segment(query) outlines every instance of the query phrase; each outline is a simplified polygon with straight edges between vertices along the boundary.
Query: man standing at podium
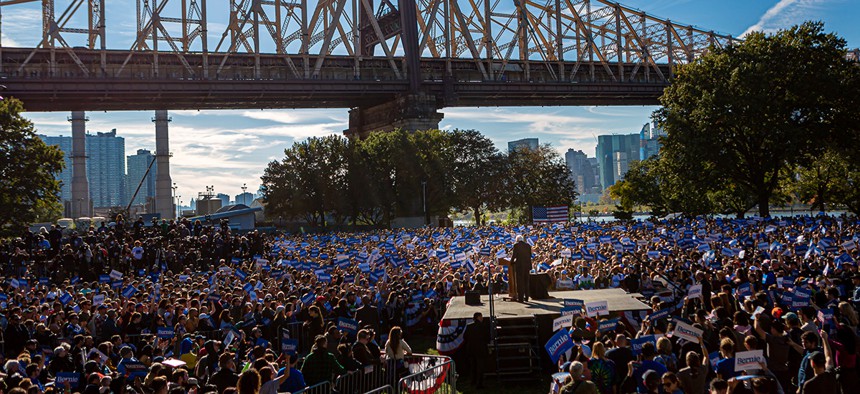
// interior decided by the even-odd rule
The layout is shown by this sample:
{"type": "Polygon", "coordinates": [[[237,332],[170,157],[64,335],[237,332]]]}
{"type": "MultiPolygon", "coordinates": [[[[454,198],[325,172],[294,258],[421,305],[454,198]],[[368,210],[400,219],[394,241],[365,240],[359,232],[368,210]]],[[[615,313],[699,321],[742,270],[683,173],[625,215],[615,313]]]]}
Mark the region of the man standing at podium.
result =
{"type": "Polygon", "coordinates": [[[525,242],[522,235],[517,235],[515,244],[513,248],[511,263],[511,269],[515,271],[515,278],[517,291],[516,298],[516,302],[527,302],[529,291],[529,273],[532,268],[531,253],[532,255],[531,246],[525,242]]]}

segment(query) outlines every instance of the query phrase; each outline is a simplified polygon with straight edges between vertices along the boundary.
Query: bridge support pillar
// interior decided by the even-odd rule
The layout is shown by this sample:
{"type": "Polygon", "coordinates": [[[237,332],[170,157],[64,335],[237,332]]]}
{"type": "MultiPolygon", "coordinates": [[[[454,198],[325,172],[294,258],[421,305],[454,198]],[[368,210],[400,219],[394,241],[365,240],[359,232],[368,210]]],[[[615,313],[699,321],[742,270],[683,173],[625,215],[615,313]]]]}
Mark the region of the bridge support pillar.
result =
{"type": "Polygon", "coordinates": [[[70,156],[72,163],[72,173],[70,209],[72,218],[87,217],[92,216],[87,174],[86,133],[86,123],[88,120],[84,111],[72,111],[71,116],[68,120],[71,122],[72,130],[72,151],[70,156]]]}
{"type": "Polygon", "coordinates": [[[168,124],[171,120],[168,115],[168,110],[155,110],[155,117],[151,120],[155,123],[156,141],[156,161],[155,192],[155,207],[154,212],[160,214],[162,219],[171,219],[175,218],[175,210],[173,197],[171,193],[173,186],[169,170],[169,160],[171,156],[169,149],[168,124]]]}
{"type": "Polygon", "coordinates": [[[374,106],[353,108],[349,112],[349,128],[343,132],[348,138],[365,138],[372,132],[380,131],[387,132],[399,129],[410,131],[437,129],[443,117],[442,113],[438,112],[439,107],[435,96],[422,93],[416,94],[406,94],[398,96],[395,100],[374,106]]]}

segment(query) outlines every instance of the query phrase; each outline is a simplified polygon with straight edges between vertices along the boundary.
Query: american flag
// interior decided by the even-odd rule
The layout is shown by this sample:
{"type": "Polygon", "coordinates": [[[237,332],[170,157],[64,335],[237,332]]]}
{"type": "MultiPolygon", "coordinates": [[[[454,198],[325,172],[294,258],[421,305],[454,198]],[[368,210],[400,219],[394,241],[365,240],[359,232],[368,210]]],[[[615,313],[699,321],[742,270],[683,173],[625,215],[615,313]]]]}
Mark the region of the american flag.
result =
{"type": "Polygon", "coordinates": [[[567,222],[569,217],[568,206],[557,206],[555,207],[532,207],[532,213],[533,223],[567,222]]]}

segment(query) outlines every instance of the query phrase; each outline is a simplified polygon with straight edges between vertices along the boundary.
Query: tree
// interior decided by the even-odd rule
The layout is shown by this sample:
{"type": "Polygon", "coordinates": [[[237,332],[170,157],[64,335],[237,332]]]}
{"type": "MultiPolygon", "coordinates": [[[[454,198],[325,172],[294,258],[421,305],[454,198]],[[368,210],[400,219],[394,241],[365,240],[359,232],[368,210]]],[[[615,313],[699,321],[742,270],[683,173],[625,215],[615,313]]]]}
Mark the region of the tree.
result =
{"type": "Polygon", "coordinates": [[[844,185],[848,171],[847,159],[832,150],[828,150],[819,156],[812,158],[804,165],[800,166],[796,169],[797,179],[793,184],[795,193],[802,202],[810,205],[811,210],[825,211],[833,204],[844,185]]]}
{"type": "Polygon", "coordinates": [[[477,225],[483,225],[483,212],[501,210],[505,208],[507,201],[506,184],[507,162],[505,156],[498,151],[491,140],[474,130],[455,130],[449,133],[450,146],[453,158],[454,193],[456,197],[456,208],[463,210],[472,210],[477,225]]]}
{"type": "Polygon", "coordinates": [[[770,35],[751,33],[742,43],[724,48],[714,48],[699,60],[679,68],[673,81],[660,98],[663,108],[655,112],[655,118],[667,134],[663,149],[681,158],[680,163],[700,162],[702,171],[694,176],[716,186],[729,185],[738,188],[729,194],[736,197],[749,196],[759,208],[759,215],[768,217],[770,201],[786,170],[821,153],[826,145],[848,141],[857,129],[857,92],[846,88],[846,82],[855,80],[859,69],[844,58],[845,41],[834,34],[824,33],[822,23],[807,23],[770,35]]]}
{"type": "Polygon", "coordinates": [[[527,210],[527,218],[531,219],[531,206],[571,206],[576,197],[575,183],[572,178],[568,167],[558,153],[548,145],[543,145],[535,149],[515,149],[507,153],[508,169],[508,187],[511,207],[527,210]]]}
{"type": "Polygon", "coordinates": [[[38,211],[54,206],[59,200],[60,185],[55,176],[64,168],[63,153],[59,148],[46,145],[37,135],[32,123],[20,115],[23,110],[23,105],[19,100],[12,98],[0,99],[0,208],[0,235],[14,235],[37,219],[38,211]]]}
{"type": "Polygon", "coordinates": [[[341,221],[349,213],[342,210],[347,205],[343,201],[348,194],[346,187],[347,183],[347,159],[348,143],[345,138],[333,135],[324,137],[313,137],[297,143],[285,150],[285,158],[280,162],[272,161],[262,175],[262,190],[269,209],[275,214],[290,218],[304,218],[308,224],[316,226],[325,225],[326,216],[330,215],[337,221],[341,221]]]}

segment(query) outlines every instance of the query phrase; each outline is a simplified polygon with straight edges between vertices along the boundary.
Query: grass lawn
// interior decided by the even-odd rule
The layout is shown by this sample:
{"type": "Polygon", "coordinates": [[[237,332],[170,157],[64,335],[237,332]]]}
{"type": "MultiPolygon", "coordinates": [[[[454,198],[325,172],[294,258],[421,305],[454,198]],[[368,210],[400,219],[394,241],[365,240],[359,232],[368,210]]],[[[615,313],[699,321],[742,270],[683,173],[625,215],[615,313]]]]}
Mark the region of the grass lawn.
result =
{"type": "MultiPolygon", "coordinates": [[[[493,380],[485,380],[483,388],[477,389],[471,385],[468,378],[463,376],[458,376],[457,387],[457,393],[470,394],[548,394],[550,385],[549,372],[537,382],[497,382],[493,380]]],[[[420,353],[436,355],[440,354],[435,348],[435,336],[431,336],[427,334],[417,334],[406,339],[414,353],[420,353]]],[[[449,392],[443,389],[438,391],[446,394],[449,392]]]]}

